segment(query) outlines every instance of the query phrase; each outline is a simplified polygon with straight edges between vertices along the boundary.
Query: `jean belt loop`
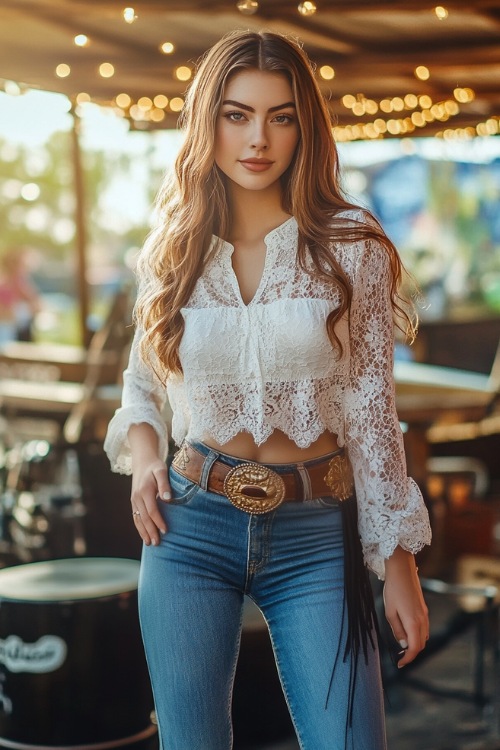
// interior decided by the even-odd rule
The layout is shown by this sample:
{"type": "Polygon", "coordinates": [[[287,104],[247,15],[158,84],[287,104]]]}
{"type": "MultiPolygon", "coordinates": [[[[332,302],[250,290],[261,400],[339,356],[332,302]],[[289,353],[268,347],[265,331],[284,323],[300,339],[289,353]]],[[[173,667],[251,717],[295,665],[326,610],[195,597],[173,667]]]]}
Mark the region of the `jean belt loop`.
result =
{"type": "Polygon", "coordinates": [[[208,489],[208,483],[210,472],[214,463],[218,459],[219,455],[216,451],[210,450],[206,456],[203,465],[199,482],[200,487],[205,491],[209,490],[208,489]]]}
{"type": "Polygon", "coordinates": [[[312,491],[311,482],[309,474],[307,470],[302,463],[298,463],[296,467],[298,473],[302,484],[303,496],[303,500],[308,501],[312,500],[312,491]]]}

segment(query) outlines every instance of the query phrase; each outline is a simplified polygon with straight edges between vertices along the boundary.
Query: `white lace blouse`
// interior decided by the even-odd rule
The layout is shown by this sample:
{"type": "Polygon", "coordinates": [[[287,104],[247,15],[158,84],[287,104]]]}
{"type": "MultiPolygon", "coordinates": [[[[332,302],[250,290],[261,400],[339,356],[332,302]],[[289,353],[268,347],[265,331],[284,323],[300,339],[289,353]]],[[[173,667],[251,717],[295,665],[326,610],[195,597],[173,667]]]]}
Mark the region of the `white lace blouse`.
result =
{"type": "Polygon", "coordinates": [[[366,564],[383,578],[385,560],[398,545],[414,553],[430,542],[428,514],[416,483],[407,477],[402,435],[396,411],[393,372],[393,319],[389,293],[390,270],[387,252],[374,240],[335,245],[334,252],[354,287],[349,321],[343,318],[336,329],[344,350],[341,357],[331,345],[326,329],[326,317],[339,304],[339,292],[333,285],[313,278],[298,266],[297,254],[298,226],[293,217],[265,236],[267,251],[261,282],[250,304],[244,304],[231,263],[232,245],[214,237],[211,257],[183,313],[185,328],[179,352],[184,376],[169,376],[166,389],[139,357],[137,332],[124,378],[122,405],[111,420],[104,445],[114,471],[130,474],[131,464],[127,433],[132,424],[148,422],[158,434],[162,458],[167,456],[168,433],[162,413],[167,394],[172,411],[172,438],[179,446],[184,438],[203,441],[207,435],[223,445],[242,430],[250,433],[258,446],[276,429],[281,430],[300,447],[310,446],[326,429],[336,434],[340,446],[345,444],[354,470],[360,529],[366,564]]]}

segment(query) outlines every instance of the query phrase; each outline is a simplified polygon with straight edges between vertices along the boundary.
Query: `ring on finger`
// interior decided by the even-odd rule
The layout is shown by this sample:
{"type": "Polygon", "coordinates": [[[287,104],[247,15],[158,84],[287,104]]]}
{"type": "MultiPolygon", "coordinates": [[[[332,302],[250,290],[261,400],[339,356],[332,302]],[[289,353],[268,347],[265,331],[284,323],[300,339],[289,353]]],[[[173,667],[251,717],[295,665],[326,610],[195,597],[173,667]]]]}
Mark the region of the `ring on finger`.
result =
{"type": "Polygon", "coordinates": [[[134,510],[132,513],[133,516],[139,516],[141,515],[139,511],[138,510],[134,510]]]}

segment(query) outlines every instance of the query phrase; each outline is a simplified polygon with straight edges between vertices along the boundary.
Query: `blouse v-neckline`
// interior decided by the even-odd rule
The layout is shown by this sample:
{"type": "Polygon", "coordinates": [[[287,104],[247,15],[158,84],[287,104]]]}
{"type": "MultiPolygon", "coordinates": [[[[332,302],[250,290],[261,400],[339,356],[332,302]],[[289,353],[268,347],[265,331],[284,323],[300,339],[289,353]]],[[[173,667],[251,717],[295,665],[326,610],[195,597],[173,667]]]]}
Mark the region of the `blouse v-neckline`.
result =
{"type": "Polygon", "coordinates": [[[240,306],[247,308],[251,307],[257,303],[263,292],[269,276],[270,271],[274,264],[279,251],[282,245],[282,241],[290,241],[296,229],[296,219],[292,216],[266,234],[264,238],[264,242],[266,247],[263,271],[255,292],[251,300],[247,304],[243,299],[238,279],[232,264],[232,256],[235,250],[234,245],[227,241],[219,238],[214,238],[220,241],[221,245],[220,251],[224,263],[224,267],[230,281],[232,288],[240,306]]]}

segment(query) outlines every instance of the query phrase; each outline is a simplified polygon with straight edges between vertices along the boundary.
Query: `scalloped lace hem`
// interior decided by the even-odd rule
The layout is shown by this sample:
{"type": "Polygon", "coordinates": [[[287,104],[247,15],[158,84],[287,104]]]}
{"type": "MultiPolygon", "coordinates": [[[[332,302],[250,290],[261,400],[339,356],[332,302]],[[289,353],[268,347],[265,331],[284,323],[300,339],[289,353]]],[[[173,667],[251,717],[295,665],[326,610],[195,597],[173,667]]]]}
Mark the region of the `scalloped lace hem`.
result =
{"type": "Polygon", "coordinates": [[[247,424],[233,423],[229,426],[225,424],[221,430],[222,425],[208,424],[198,419],[196,423],[191,423],[187,431],[183,425],[172,425],[172,438],[177,445],[181,444],[184,439],[203,441],[205,437],[210,437],[220,445],[224,445],[240,433],[246,433],[251,435],[257,446],[261,445],[277,430],[282,432],[300,448],[307,448],[311,445],[327,430],[336,435],[340,446],[344,437],[341,433],[340,425],[333,423],[327,424],[322,421],[313,426],[307,425],[306,431],[300,431],[293,429],[293,425],[283,424],[266,424],[252,427],[247,424]]]}
{"type": "Polygon", "coordinates": [[[409,478],[405,505],[396,515],[389,526],[382,528],[376,518],[371,514],[370,521],[372,521],[371,527],[370,540],[362,540],[365,563],[382,581],[385,576],[385,560],[389,558],[398,546],[413,554],[417,554],[422,548],[431,543],[431,529],[427,510],[421,497],[420,491],[413,479],[409,478]],[[378,541],[374,541],[374,536],[378,536],[378,541]],[[380,530],[377,535],[377,526],[380,530]]]}

